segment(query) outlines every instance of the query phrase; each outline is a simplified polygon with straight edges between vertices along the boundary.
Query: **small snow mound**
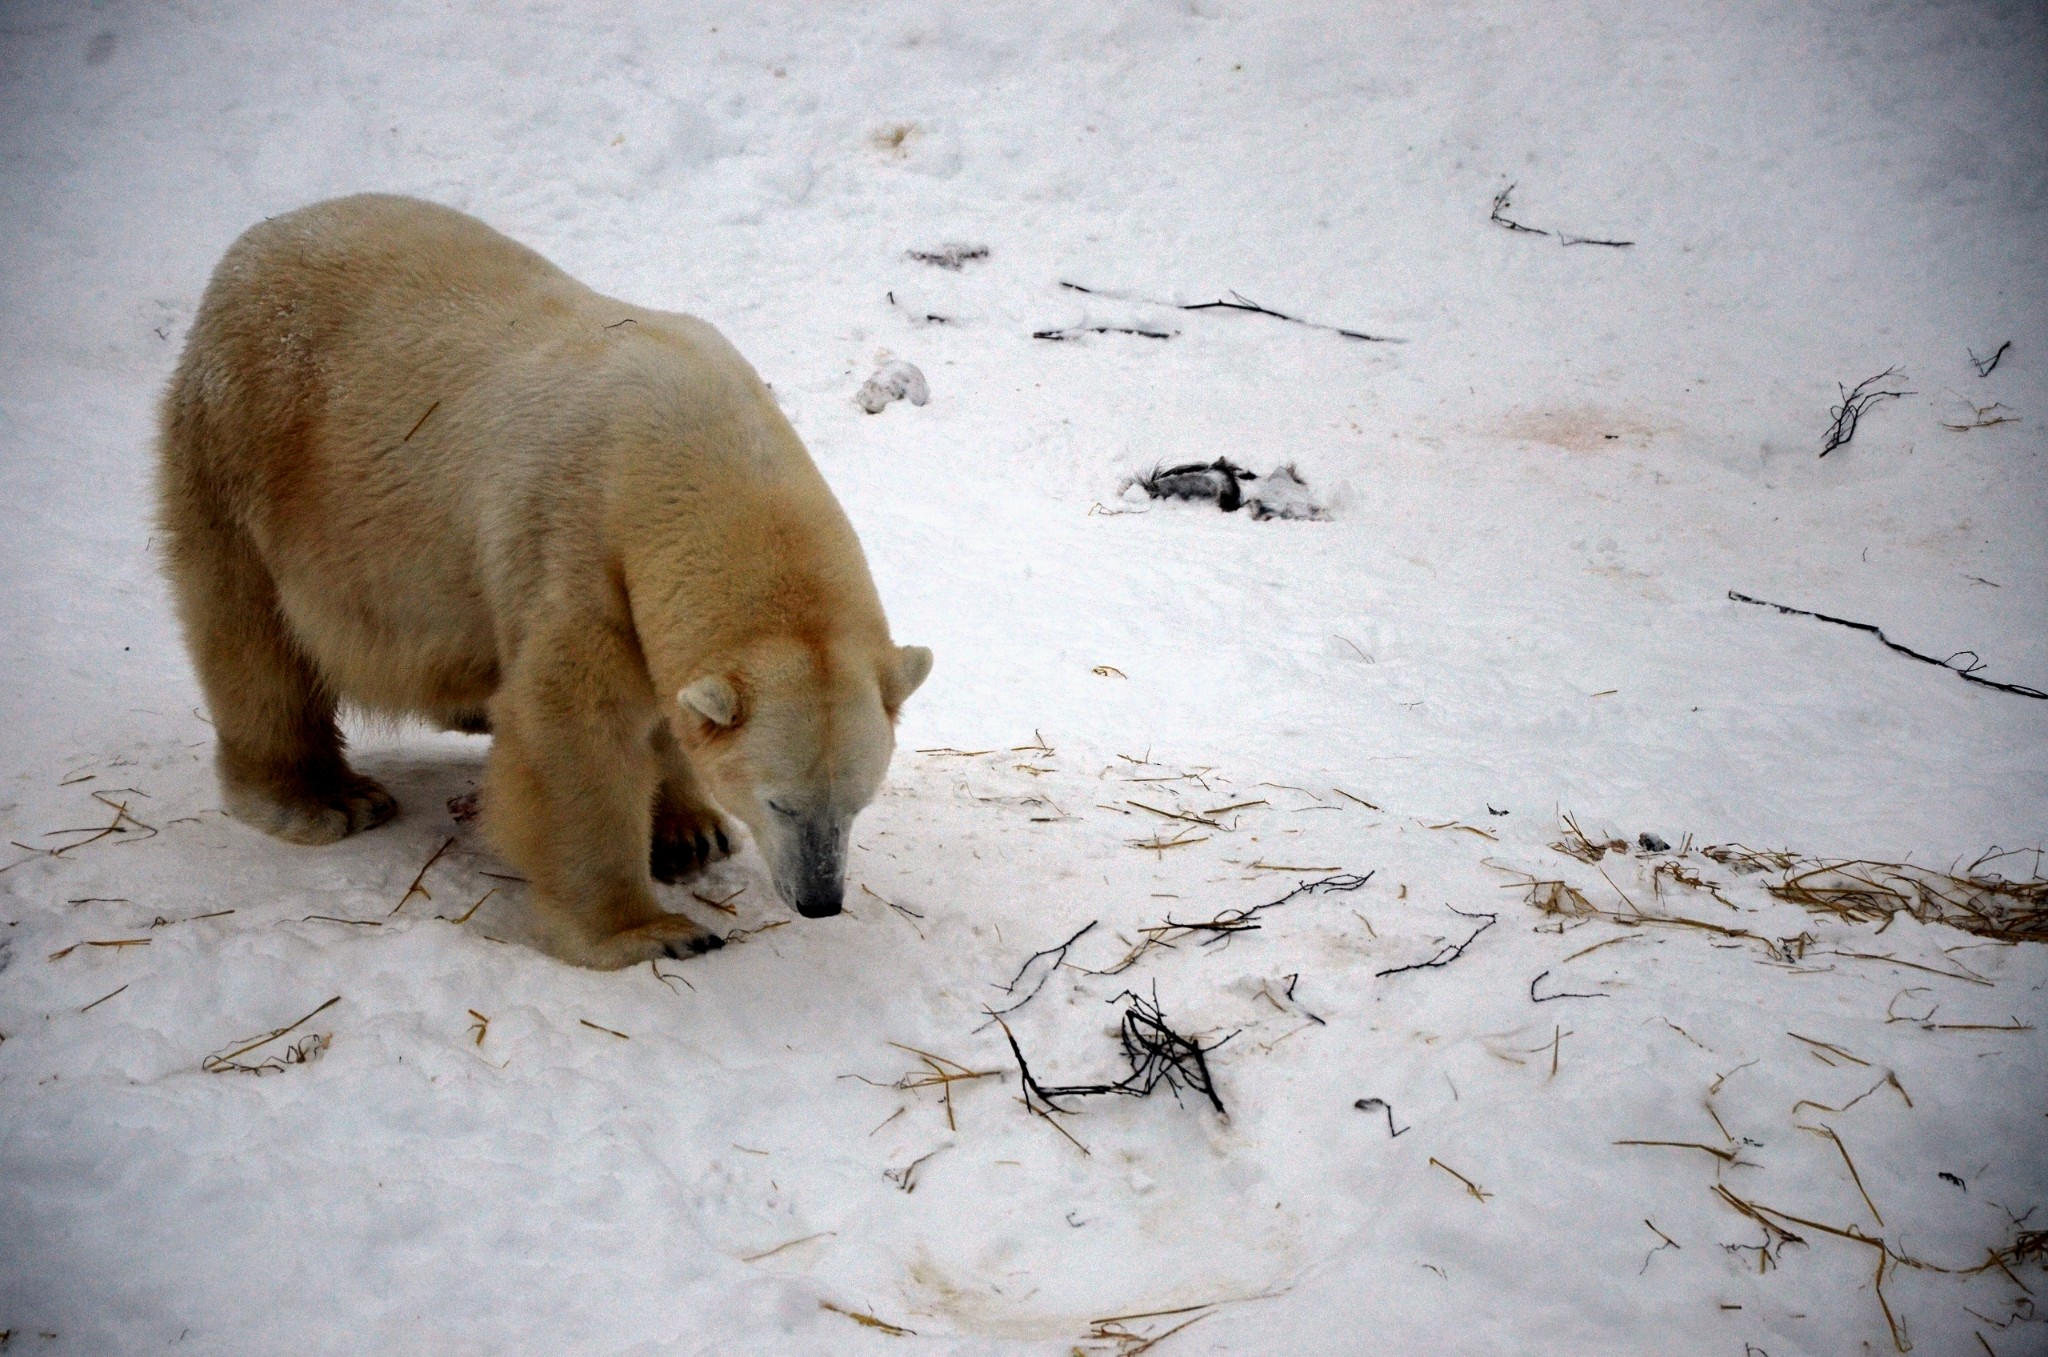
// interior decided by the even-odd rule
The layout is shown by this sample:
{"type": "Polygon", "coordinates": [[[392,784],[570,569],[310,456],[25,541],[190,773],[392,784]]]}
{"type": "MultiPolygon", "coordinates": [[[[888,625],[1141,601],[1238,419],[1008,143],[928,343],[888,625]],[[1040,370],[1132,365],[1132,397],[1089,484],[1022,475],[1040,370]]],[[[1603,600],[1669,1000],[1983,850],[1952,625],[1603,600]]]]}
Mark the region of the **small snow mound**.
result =
{"type": "Polygon", "coordinates": [[[1258,480],[1245,502],[1255,520],[1263,520],[1275,518],[1316,520],[1327,517],[1326,509],[1315,501],[1306,483],[1301,480],[1292,463],[1280,467],[1258,480]]]}
{"type": "Polygon", "coordinates": [[[899,360],[883,363],[861,388],[856,397],[857,403],[870,414],[879,413],[894,400],[905,399],[915,406],[924,406],[929,400],[928,384],[922,372],[915,365],[899,360]]]}

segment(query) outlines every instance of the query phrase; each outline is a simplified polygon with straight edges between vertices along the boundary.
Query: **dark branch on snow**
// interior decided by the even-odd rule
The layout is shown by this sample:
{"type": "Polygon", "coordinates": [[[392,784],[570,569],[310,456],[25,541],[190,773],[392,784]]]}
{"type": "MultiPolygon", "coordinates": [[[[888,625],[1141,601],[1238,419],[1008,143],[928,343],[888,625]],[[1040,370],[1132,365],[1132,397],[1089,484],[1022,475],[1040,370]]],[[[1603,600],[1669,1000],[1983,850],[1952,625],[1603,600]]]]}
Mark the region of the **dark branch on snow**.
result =
{"type": "Polygon", "coordinates": [[[989,256],[989,249],[984,245],[955,243],[942,245],[929,250],[907,250],[907,257],[915,261],[956,272],[961,271],[965,263],[985,259],[989,256]]]}
{"type": "Polygon", "coordinates": [[[1413,1127],[1395,1128],[1391,1104],[1385,1100],[1375,1097],[1358,1099],[1354,1104],[1355,1108],[1362,1111],[1369,1111],[1375,1108],[1384,1109],[1390,1138],[1395,1138],[1413,1127]]]}
{"type": "MultiPolygon", "coordinates": [[[[1379,343],[1402,343],[1406,340],[1312,321],[1277,311],[1254,302],[1233,290],[1225,298],[1208,302],[1191,304],[1164,302],[1130,294],[1092,288],[1062,280],[1059,286],[1075,292],[1191,312],[1230,310],[1262,315],[1310,328],[1334,333],[1350,339],[1379,343]]],[[[1048,331],[1035,333],[1034,338],[1063,338],[1076,331],[1048,331]]],[[[1107,327],[1112,332],[1153,334],[1143,330],[1120,330],[1116,327],[1107,327]]],[[[1102,327],[1082,327],[1096,330],[1102,327]]]]}
{"type": "Polygon", "coordinates": [[[1483,923],[1461,943],[1441,947],[1431,958],[1425,961],[1375,972],[1376,978],[1423,969],[1430,969],[1446,967],[1463,955],[1466,949],[1482,934],[1497,923],[1498,915],[1494,913],[1469,913],[1447,906],[1454,913],[1469,919],[1484,919],[1483,923]]]}
{"type": "Polygon", "coordinates": [[[1118,333],[1163,340],[1175,337],[1171,332],[1150,330],[1136,327],[1100,325],[1070,327],[1033,332],[1032,338],[1053,341],[1065,341],[1087,333],[1118,333]]]}
{"type": "Polygon", "coordinates": [[[1489,218],[1491,222],[1511,232],[1543,236],[1554,236],[1562,246],[1588,245],[1618,248],[1630,248],[1637,242],[1625,240],[1575,236],[1561,230],[1555,232],[1526,225],[1507,216],[1506,211],[1511,205],[1511,196],[1516,186],[1513,182],[1494,196],[1489,218]]]}
{"type": "Polygon", "coordinates": [[[1299,971],[1285,976],[1287,982],[1284,992],[1285,998],[1291,1003],[1295,1004],[1297,1010],[1318,1026],[1327,1026],[1326,1021],[1300,1004],[1295,995],[1295,989],[1299,980],[1299,971]]]}
{"type": "Polygon", "coordinates": [[[1169,918],[1162,923],[1140,930],[1144,937],[1121,960],[1104,970],[1092,974],[1111,976],[1127,971],[1154,948],[1172,948],[1175,943],[1190,936],[1203,935],[1201,946],[1205,947],[1227,942],[1238,933],[1258,930],[1264,926],[1258,917],[1265,911],[1286,905],[1300,896],[1329,892],[1349,892],[1358,890],[1369,882],[1374,872],[1361,874],[1340,874],[1304,883],[1280,898],[1245,909],[1228,909],[1205,921],[1181,922],[1169,918]]]}
{"type": "Polygon", "coordinates": [[[914,324],[953,324],[953,318],[941,314],[927,312],[920,315],[903,306],[894,296],[893,290],[889,290],[886,294],[887,299],[891,305],[907,312],[914,324]]]}
{"type": "Polygon", "coordinates": [[[1333,332],[1345,337],[1370,342],[1402,342],[1391,338],[1309,321],[1256,304],[1233,290],[1228,298],[1205,303],[1182,305],[1179,309],[1196,312],[1217,309],[1235,310],[1268,316],[1292,323],[1333,332]]]}
{"type": "Polygon", "coordinates": [[[1983,666],[1977,653],[1969,650],[1958,651],[1943,659],[1924,654],[1894,642],[1876,625],[1858,622],[1763,600],[1730,590],[1728,596],[1731,600],[1775,609],[1784,614],[1808,617],[1871,634],[1892,650],[1917,660],[1953,671],[1967,682],[2001,691],[2038,699],[2048,699],[2048,692],[2021,685],[2001,683],[1977,677],[1977,673],[1983,666]]]}
{"type": "Polygon", "coordinates": [[[1604,993],[1592,993],[1560,992],[1542,996],[1537,995],[1536,990],[1538,983],[1550,974],[1550,970],[1546,970],[1530,981],[1530,995],[1532,1002],[1538,1003],[1561,999],[1594,999],[1612,997],[1604,993]]]}
{"type": "Polygon", "coordinates": [[[1511,196],[1516,185],[1512,183],[1495,194],[1489,220],[1511,232],[1545,236],[1551,235],[1549,231],[1527,226],[1508,218],[1505,213],[1511,202],[1511,196]]]}
{"type": "Polygon", "coordinates": [[[1101,1095],[1149,1096],[1162,1082],[1174,1093],[1177,1102],[1183,1085],[1205,1096],[1220,1115],[1228,1115],[1216,1090],[1205,1057],[1230,1039],[1229,1035],[1207,1047],[1172,1030],[1157,1002],[1156,995],[1150,1000],[1127,990],[1109,1001],[1130,1000],[1121,1022],[1120,1036],[1123,1053],[1130,1066],[1130,1075],[1113,1083],[1045,1087],[1032,1073],[1013,1032],[1003,1023],[1005,1035],[1018,1062],[1022,1087],[1028,1107],[1042,1105],[1047,1111],[1066,1111],[1057,1099],[1101,1095]]]}
{"type": "Polygon", "coordinates": [[[2008,340],[2001,344],[1988,360],[1978,358],[1972,350],[1966,350],[1970,361],[1977,371],[1980,378],[1988,377],[1996,368],[2004,355],[2012,346],[2012,341],[2008,340]]]}
{"type": "Polygon", "coordinates": [[[1833,422],[1824,437],[1821,457],[1850,442],[1864,413],[1878,401],[1916,393],[1908,390],[1883,390],[1873,389],[1880,384],[1900,375],[1895,367],[1889,367],[1884,371],[1859,383],[1853,388],[1838,387],[1842,397],[1841,403],[1830,410],[1833,422]]]}
{"type": "Polygon", "coordinates": [[[1064,963],[1069,947],[1097,926],[1099,921],[1090,921],[1059,945],[1033,953],[1022,964],[1010,983],[998,986],[1007,994],[1014,994],[1033,964],[1043,958],[1051,957],[1052,961],[1040,974],[1036,984],[1021,998],[1004,1009],[990,1011],[990,1019],[997,1019],[1020,1008],[1037,996],[1051,976],[1064,963]]]}

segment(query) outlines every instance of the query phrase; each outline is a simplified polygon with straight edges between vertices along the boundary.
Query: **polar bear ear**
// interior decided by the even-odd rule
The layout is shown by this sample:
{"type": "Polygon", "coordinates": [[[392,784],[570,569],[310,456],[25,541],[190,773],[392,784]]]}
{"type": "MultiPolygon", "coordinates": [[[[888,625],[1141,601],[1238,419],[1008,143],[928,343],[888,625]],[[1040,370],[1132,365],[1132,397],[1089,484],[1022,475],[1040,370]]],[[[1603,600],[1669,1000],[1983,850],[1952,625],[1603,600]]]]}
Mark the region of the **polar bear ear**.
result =
{"type": "Polygon", "coordinates": [[[679,705],[717,726],[728,727],[735,723],[738,713],[738,696],[731,682],[720,675],[706,675],[695,680],[679,691],[677,698],[679,705]]]}
{"type": "Polygon", "coordinates": [[[885,707],[892,713],[926,680],[933,666],[933,653],[929,648],[918,646],[902,646],[895,652],[893,668],[884,671],[883,682],[885,707]]]}

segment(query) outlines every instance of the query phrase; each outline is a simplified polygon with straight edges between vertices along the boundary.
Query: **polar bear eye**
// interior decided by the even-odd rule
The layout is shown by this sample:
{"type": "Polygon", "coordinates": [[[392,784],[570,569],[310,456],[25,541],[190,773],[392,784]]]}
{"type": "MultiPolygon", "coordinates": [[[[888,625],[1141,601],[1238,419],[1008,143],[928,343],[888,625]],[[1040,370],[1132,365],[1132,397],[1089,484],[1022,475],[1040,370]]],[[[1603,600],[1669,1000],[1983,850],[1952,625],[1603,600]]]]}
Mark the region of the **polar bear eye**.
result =
{"type": "Polygon", "coordinates": [[[781,816],[793,819],[798,818],[800,812],[777,801],[770,799],[766,803],[771,811],[781,816]]]}

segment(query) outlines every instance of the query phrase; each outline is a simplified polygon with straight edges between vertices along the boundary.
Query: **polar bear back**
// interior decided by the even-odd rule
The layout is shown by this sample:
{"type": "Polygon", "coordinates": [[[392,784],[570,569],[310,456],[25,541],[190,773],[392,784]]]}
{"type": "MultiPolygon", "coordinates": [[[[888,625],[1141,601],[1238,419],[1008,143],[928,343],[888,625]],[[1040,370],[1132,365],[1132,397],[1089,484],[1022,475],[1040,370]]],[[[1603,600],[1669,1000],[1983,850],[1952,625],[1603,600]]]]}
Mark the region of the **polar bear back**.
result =
{"type": "Polygon", "coordinates": [[[657,647],[685,665],[689,654],[719,645],[787,575],[830,584],[820,607],[857,628],[887,635],[858,539],[752,366],[709,324],[603,297],[528,248],[464,214],[416,199],[369,193],[316,204],[251,228],[230,248],[210,283],[166,406],[166,429],[196,420],[206,436],[169,438],[165,473],[244,526],[260,547],[294,624],[359,703],[405,709],[452,673],[483,682],[518,646],[544,597],[605,598],[597,574],[620,569],[669,596],[683,579],[701,605],[669,620],[657,647]]]}

